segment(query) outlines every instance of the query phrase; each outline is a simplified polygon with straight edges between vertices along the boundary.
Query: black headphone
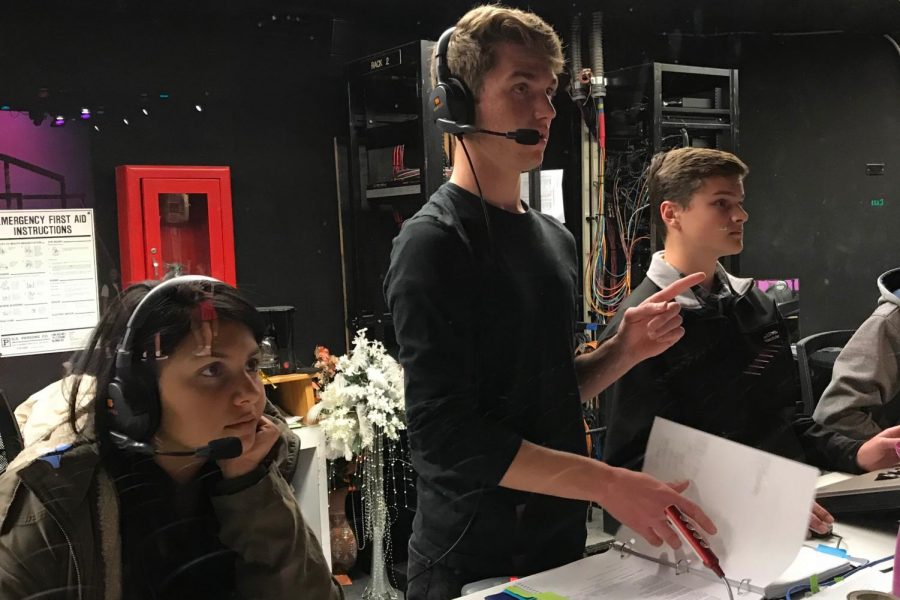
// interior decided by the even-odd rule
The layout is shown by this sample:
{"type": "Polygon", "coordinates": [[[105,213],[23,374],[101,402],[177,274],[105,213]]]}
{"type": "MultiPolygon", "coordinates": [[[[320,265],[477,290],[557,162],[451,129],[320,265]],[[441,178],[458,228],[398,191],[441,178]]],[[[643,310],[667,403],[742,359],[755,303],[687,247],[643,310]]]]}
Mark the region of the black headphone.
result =
{"type": "Polygon", "coordinates": [[[113,376],[108,386],[107,408],[110,421],[110,429],[125,435],[132,440],[142,442],[148,440],[159,427],[161,412],[157,375],[153,369],[145,367],[140,359],[136,360],[132,352],[133,339],[137,330],[143,326],[149,314],[145,308],[151,298],[157,297],[165,291],[180,285],[194,283],[225,284],[215,278],[199,275],[185,275],[163,281],[151,289],[140,301],[129,318],[124,335],[116,350],[115,362],[113,376]]]}
{"type": "Polygon", "coordinates": [[[451,37],[456,27],[451,27],[442,34],[437,43],[435,62],[437,81],[430,95],[430,101],[433,112],[433,117],[439,129],[444,132],[455,135],[477,132],[474,125],[475,115],[475,107],[474,98],[466,83],[451,73],[447,61],[447,53],[451,37]]]}
{"type": "Polygon", "coordinates": [[[439,130],[445,133],[457,136],[480,133],[506,138],[523,145],[537,145],[543,137],[537,129],[519,129],[504,132],[478,128],[475,124],[475,98],[471,91],[463,80],[451,73],[448,65],[447,54],[451,37],[456,28],[452,27],[443,32],[436,45],[435,68],[437,81],[430,95],[430,103],[432,107],[432,116],[439,130]]]}

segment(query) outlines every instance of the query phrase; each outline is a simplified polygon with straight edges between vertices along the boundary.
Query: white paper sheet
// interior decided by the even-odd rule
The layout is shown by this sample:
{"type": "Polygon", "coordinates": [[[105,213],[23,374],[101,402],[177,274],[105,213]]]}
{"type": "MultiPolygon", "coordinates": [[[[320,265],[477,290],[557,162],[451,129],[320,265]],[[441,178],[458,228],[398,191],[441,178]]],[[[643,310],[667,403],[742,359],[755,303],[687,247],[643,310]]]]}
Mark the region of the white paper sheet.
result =
{"type": "MultiPolygon", "coordinates": [[[[673,569],[636,556],[626,554],[623,558],[617,550],[613,549],[605,553],[586,558],[563,567],[521,579],[510,584],[505,584],[464,597],[468,600],[476,600],[501,591],[510,585],[514,585],[535,591],[552,592],[571,600],[634,600],[638,598],[652,600],[724,600],[729,597],[722,581],[710,581],[692,574],[676,575],[673,569]]],[[[741,600],[759,600],[761,595],[750,593],[741,596],[741,600]]]]}
{"type": "MultiPolygon", "coordinates": [[[[562,223],[565,223],[563,196],[563,170],[540,170],[541,179],[540,188],[541,193],[540,212],[552,216],[562,223]]],[[[521,173],[520,182],[520,199],[530,206],[529,173],[521,173]]]]}
{"type": "MultiPolygon", "coordinates": [[[[794,560],[805,539],[818,472],[815,468],[683,426],[657,417],[648,442],[643,471],[663,481],[688,480],[692,482],[683,495],[700,505],[718,527],[718,534],[708,539],[727,577],[737,581],[748,579],[754,587],[763,588],[783,573],[794,560]]],[[[624,526],[617,537],[621,540],[635,539],[634,550],[655,558],[676,563],[682,558],[689,558],[699,566],[699,561],[685,543],[680,551],[654,548],[624,526]]]]}

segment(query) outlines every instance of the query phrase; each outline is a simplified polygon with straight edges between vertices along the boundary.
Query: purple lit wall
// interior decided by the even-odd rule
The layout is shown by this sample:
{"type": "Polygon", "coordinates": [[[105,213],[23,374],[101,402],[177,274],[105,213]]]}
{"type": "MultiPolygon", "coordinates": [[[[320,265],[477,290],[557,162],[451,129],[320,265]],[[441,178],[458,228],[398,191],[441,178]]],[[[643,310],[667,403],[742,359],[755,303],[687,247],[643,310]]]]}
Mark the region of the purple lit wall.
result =
{"type": "MultiPolygon", "coordinates": [[[[69,122],[63,127],[50,127],[51,120],[47,119],[41,126],[35,126],[25,113],[0,111],[0,153],[31,163],[65,177],[67,193],[85,194],[84,206],[95,207],[91,159],[90,135],[92,131],[89,123],[69,122]]],[[[16,406],[31,394],[63,376],[62,363],[68,358],[69,352],[25,356],[0,358],[0,384],[12,405],[16,406]]],[[[59,194],[59,187],[56,181],[40,176],[14,165],[10,165],[11,192],[27,194],[59,194]]],[[[97,256],[101,280],[109,267],[108,253],[105,249],[114,239],[104,242],[101,229],[97,229],[97,217],[95,213],[95,227],[98,244],[97,256]]],[[[37,209],[60,208],[59,200],[29,200],[23,202],[23,209],[37,209]]],[[[81,200],[69,200],[68,208],[81,208],[81,200]]],[[[0,164],[0,192],[5,192],[2,165],[0,164]]],[[[0,210],[5,210],[8,204],[0,199],[0,210]]],[[[12,202],[10,208],[16,210],[16,203],[12,202]]]]}
{"type": "MultiPolygon", "coordinates": [[[[66,178],[66,193],[83,193],[85,206],[94,207],[94,192],[91,168],[90,137],[91,130],[87,123],[71,122],[62,127],[50,127],[51,119],[47,118],[41,126],[35,126],[25,113],[0,111],[0,154],[8,155],[62,175],[66,178]]],[[[59,186],[55,181],[28,171],[14,165],[10,165],[11,192],[27,194],[59,194],[59,186]]],[[[59,208],[61,204],[56,200],[33,200],[23,202],[23,209],[59,208]]],[[[81,207],[81,200],[69,200],[68,208],[81,207]]],[[[0,192],[4,191],[2,170],[0,172],[0,192]]],[[[0,210],[8,208],[6,202],[0,199],[0,210]]],[[[9,208],[16,209],[14,201],[9,208]]]]}

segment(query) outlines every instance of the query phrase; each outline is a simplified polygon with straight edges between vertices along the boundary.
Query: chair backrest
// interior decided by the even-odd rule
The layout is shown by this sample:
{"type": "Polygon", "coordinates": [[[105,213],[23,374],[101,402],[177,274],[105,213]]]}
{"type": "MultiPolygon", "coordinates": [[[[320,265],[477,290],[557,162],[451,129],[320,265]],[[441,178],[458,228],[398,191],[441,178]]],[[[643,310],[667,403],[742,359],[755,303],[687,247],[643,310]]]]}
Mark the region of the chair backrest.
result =
{"type": "Polygon", "coordinates": [[[8,466],[22,450],[24,445],[22,435],[12,409],[3,390],[0,390],[0,475],[4,472],[8,466]]]}
{"type": "Polygon", "coordinates": [[[819,398],[819,394],[813,387],[813,367],[823,371],[830,375],[836,356],[853,335],[856,330],[836,330],[810,335],[797,342],[796,349],[800,380],[801,394],[805,414],[811,415],[819,398]]]}

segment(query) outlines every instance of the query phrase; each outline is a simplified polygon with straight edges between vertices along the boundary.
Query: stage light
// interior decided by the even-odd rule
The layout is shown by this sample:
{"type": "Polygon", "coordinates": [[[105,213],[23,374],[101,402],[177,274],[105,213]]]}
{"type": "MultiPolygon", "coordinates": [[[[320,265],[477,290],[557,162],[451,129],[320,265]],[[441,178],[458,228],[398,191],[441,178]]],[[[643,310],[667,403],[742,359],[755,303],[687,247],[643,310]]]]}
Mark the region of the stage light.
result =
{"type": "Polygon", "coordinates": [[[57,115],[54,119],[53,124],[52,122],[51,126],[56,127],[61,127],[65,125],[65,117],[61,115],[57,115]]]}
{"type": "Polygon", "coordinates": [[[82,107],[81,109],[80,118],[83,120],[87,120],[91,118],[91,114],[90,109],[86,107],[82,107]]]}
{"type": "Polygon", "coordinates": [[[163,92],[159,94],[159,98],[162,99],[168,99],[170,94],[163,92]]]}
{"type": "Polygon", "coordinates": [[[123,122],[126,126],[130,124],[128,119],[126,118],[122,118],[123,122]]]}
{"type": "Polygon", "coordinates": [[[10,111],[11,109],[10,105],[3,104],[5,105],[0,105],[0,111],[10,111]]]}
{"type": "Polygon", "coordinates": [[[141,111],[145,116],[149,116],[149,112],[148,109],[144,108],[142,108],[141,111]]]}
{"type": "Polygon", "coordinates": [[[93,127],[95,131],[100,132],[100,126],[96,124],[93,127]]]}
{"type": "Polygon", "coordinates": [[[200,112],[204,111],[201,105],[199,104],[195,105],[195,106],[196,111],[200,112]]]}

